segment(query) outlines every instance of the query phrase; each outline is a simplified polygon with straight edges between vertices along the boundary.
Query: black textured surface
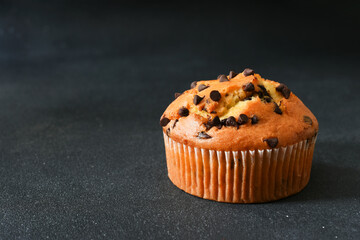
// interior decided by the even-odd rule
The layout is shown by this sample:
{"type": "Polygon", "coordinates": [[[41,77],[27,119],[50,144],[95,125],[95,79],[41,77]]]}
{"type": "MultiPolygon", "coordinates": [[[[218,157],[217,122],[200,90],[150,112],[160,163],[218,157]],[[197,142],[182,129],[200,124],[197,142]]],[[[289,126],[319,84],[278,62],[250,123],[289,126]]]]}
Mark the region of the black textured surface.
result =
{"type": "Polygon", "coordinates": [[[207,4],[182,6],[144,5],[123,6],[115,3],[75,3],[68,2],[28,3],[0,2],[0,239],[129,239],[133,238],[152,239],[360,239],[360,127],[359,77],[357,72],[359,65],[359,38],[354,33],[359,29],[358,6],[329,7],[321,5],[321,1],[313,8],[306,5],[289,6],[264,4],[244,6],[238,9],[230,5],[221,7],[207,4]],[[232,69],[239,71],[249,66],[268,78],[283,82],[302,99],[318,118],[320,126],[310,183],[301,193],[280,201],[264,204],[238,205],[212,202],[188,195],[175,187],[167,178],[165,156],[159,118],[175,92],[186,90],[192,81],[213,78],[232,69]]]}

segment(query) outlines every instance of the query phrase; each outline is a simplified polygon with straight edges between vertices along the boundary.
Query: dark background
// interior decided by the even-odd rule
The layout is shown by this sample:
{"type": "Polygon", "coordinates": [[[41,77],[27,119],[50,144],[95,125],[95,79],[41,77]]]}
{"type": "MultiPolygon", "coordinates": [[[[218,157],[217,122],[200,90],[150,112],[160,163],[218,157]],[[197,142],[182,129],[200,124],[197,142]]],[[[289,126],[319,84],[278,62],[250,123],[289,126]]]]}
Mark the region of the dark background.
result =
{"type": "Polygon", "coordinates": [[[297,2],[260,2],[235,5],[229,2],[215,4],[207,2],[174,4],[137,2],[122,4],[118,2],[30,1],[0,1],[0,239],[133,239],[360,239],[360,145],[359,56],[359,3],[346,1],[331,4],[327,1],[297,2]],[[173,93],[187,90],[192,81],[213,78],[230,70],[241,71],[249,66],[267,78],[286,83],[317,116],[320,126],[313,162],[312,176],[308,186],[299,194],[273,203],[240,205],[219,203],[193,197],[176,188],[167,177],[165,156],[162,135],[158,122],[162,113],[173,98],[173,93]]]}

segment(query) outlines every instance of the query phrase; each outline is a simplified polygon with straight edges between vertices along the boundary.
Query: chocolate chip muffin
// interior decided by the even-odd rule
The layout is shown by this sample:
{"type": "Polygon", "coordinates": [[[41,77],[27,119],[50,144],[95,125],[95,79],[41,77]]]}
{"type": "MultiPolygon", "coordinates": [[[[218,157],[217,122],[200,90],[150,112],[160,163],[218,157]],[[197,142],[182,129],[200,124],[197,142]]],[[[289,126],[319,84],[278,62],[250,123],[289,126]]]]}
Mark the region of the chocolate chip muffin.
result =
{"type": "Polygon", "coordinates": [[[265,79],[251,69],[246,68],[241,74],[230,70],[229,76],[219,75],[216,80],[199,81],[191,83],[191,89],[184,92],[175,94],[175,99],[168,107],[160,119],[160,124],[163,130],[169,179],[179,188],[190,194],[207,199],[224,202],[237,203],[249,203],[273,201],[297,193],[305,187],[309,180],[314,147],[318,130],[318,122],[314,115],[290,89],[284,84],[265,79]]]}

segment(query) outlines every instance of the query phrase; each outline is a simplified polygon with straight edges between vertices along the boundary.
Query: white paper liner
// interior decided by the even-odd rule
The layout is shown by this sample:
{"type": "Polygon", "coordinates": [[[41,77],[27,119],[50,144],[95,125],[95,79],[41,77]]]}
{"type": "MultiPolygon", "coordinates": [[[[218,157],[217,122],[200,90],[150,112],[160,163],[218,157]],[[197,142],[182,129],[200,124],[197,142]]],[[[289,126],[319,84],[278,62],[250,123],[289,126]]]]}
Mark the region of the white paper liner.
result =
{"type": "Polygon", "coordinates": [[[171,181],[178,187],[188,193],[202,198],[224,202],[239,203],[249,203],[273,201],[296,193],[303,189],[309,181],[316,136],[289,146],[262,150],[234,151],[220,151],[204,149],[188,146],[174,141],[164,133],[164,138],[168,171],[168,175],[171,181]]]}

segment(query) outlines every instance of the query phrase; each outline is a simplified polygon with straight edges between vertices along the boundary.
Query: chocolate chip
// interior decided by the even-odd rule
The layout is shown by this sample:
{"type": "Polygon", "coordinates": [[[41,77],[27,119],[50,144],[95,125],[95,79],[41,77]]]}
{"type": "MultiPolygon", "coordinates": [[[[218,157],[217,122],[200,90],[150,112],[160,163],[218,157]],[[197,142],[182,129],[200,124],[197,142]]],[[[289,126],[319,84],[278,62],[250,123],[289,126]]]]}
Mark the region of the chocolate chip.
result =
{"type": "Polygon", "coordinates": [[[174,122],[173,126],[171,127],[174,128],[175,128],[176,124],[179,120],[177,118],[174,122]]]}
{"type": "Polygon", "coordinates": [[[183,107],[181,107],[178,112],[181,117],[185,117],[189,115],[189,110],[187,108],[183,107]]]}
{"type": "Polygon", "coordinates": [[[220,91],[214,90],[210,93],[210,98],[214,101],[219,101],[221,98],[221,94],[218,92],[220,91]]]}
{"type": "Polygon", "coordinates": [[[175,99],[176,99],[183,93],[175,93],[174,95],[175,99]]]}
{"type": "Polygon", "coordinates": [[[266,88],[262,85],[258,85],[258,86],[261,90],[266,91],[266,88]]]}
{"type": "Polygon", "coordinates": [[[204,132],[199,132],[197,136],[199,139],[206,139],[213,138],[211,136],[204,132]]]}
{"type": "Polygon", "coordinates": [[[194,104],[197,105],[201,102],[204,97],[201,97],[197,95],[195,95],[193,101],[194,104]]]}
{"type": "Polygon", "coordinates": [[[191,89],[195,88],[197,84],[197,81],[195,81],[191,83],[191,89]]]}
{"type": "Polygon", "coordinates": [[[268,138],[263,140],[266,142],[267,142],[268,146],[272,148],[275,148],[277,146],[278,142],[278,138],[268,138]]]}
{"type": "Polygon", "coordinates": [[[274,107],[275,105],[274,112],[281,115],[282,113],[282,112],[278,105],[274,102],[274,107]]]}
{"type": "Polygon", "coordinates": [[[284,84],[280,83],[276,88],[277,91],[281,91],[285,86],[284,84]]]}
{"type": "Polygon", "coordinates": [[[218,76],[219,82],[224,82],[229,81],[226,75],[220,75],[218,76]]]}
{"type": "Polygon", "coordinates": [[[228,119],[223,119],[220,121],[221,125],[225,125],[224,126],[226,125],[226,120],[228,119]]]}
{"type": "Polygon", "coordinates": [[[258,86],[261,90],[266,91],[266,88],[262,85],[258,85],[258,86]]]}
{"type": "Polygon", "coordinates": [[[171,120],[165,117],[163,117],[160,121],[160,126],[163,127],[167,125],[170,121],[171,120]]]}
{"type": "Polygon", "coordinates": [[[252,96],[251,96],[244,98],[244,101],[247,101],[252,99],[252,96]]]}
{"type": "Polygon", "coordinates": [[[215,126],[220,124],[221,123],[219,117],[218,116],[214,117],[214,119],[212,121],[212,125],[215,126]]]}
{"type": "Polygon", "coordinates": [[[237,124],[236,119],[232,116],[231,116],[227,118],[225,123],[227,127],[228,126],[237,126],[237,124]]]}
{"type": "Polygon", "coordinates": [[[204,124],[206,128],[206,130],[208,130],[215,126],[219,127],[218,128],[220,127],[221,129],[221,124],[220,120],[218,116],[216,116],[211,120],[210,120],[205,124],[204,124]]]}
{"type": "Polygon", "coordinates": [[[289,88],[284,88],[282,91],[283,96],[287,99],[290,97],[291,91],[289,88]]]}
{"type": "Polygon", "coordinates": [[[199,92],[204,90],[205,89],[209,87],[210,86],[203,85],[205,84],[201,84],[198,86],[198,90],[199,92]]]}
{"type": "Polygon", "coordinates": [[[230,71],[229,75],[229,79],[231,79],[238,75],[236,72],[232,71],[230,71]]]}
{"type": "Polygon", "coordinates": [[[262,85],[258,85],[258,86],[261,90],[261,92],[258,92],[260,98],[262,98],[264,96],[269,96],[270,97],[269,93],[268,93],[266,88],[262,85]]]}
{"type": "Polygon", "coordinates": [[[303,116],[303,121],[308,124],[311,125],[313,124],[311,123],[313,123],[311,118],[307,116],[303,116]]]}
{"type": "Polygon", "coordinates": [[[256,88],[254,86],[251,82],[243,86],[244,87],[244,91],[252,91],[256,88]]]}
{"type": "Polygon", "coordinates": [[[271,102],[271,98],[269,96],[265,96],[264,99],[267,103],[270,103],[271,102]]]}
{"type": "Polygon", "coordinates": [[[281,83],[281,84],[276,87],[276,90],[282,93],[282,94],[287,100],[289,97],[291,92],[289,88],[284,84],[281,83]]]}
{"type": "Polygon", "coordinates": [[[167,128],[166,133],[166,134],[169,138],[170,132],[170,128],[167,128]]]}
{"type": "Polygon", "coordinates": [[[252,119],[251,117],[251,123],[253,124],[257,124],[259,120],[257,116],[256,115],[253,115],[252,119]]]}
{"type": "Polygon", "coordinates": [[[247,115],[243,114],[240,114],[238,120],[238,124],[240,125],[244,124],[248,122],[248,118],[247,115]]]}
{"type": "Polygon", "coordinates": [[[217,127],[219,129],[221,129],[222,125],[220,120],[218,116],[216,116],[213,120],[213,125],[217,127]]]}
{"type": "Polygon", "coordinates": [[[245,76],[254,75],[255,72],[253,72],[255,71],[249,68],[245,68],[247,69],[244,69],[243,74],[245,76]]]}

